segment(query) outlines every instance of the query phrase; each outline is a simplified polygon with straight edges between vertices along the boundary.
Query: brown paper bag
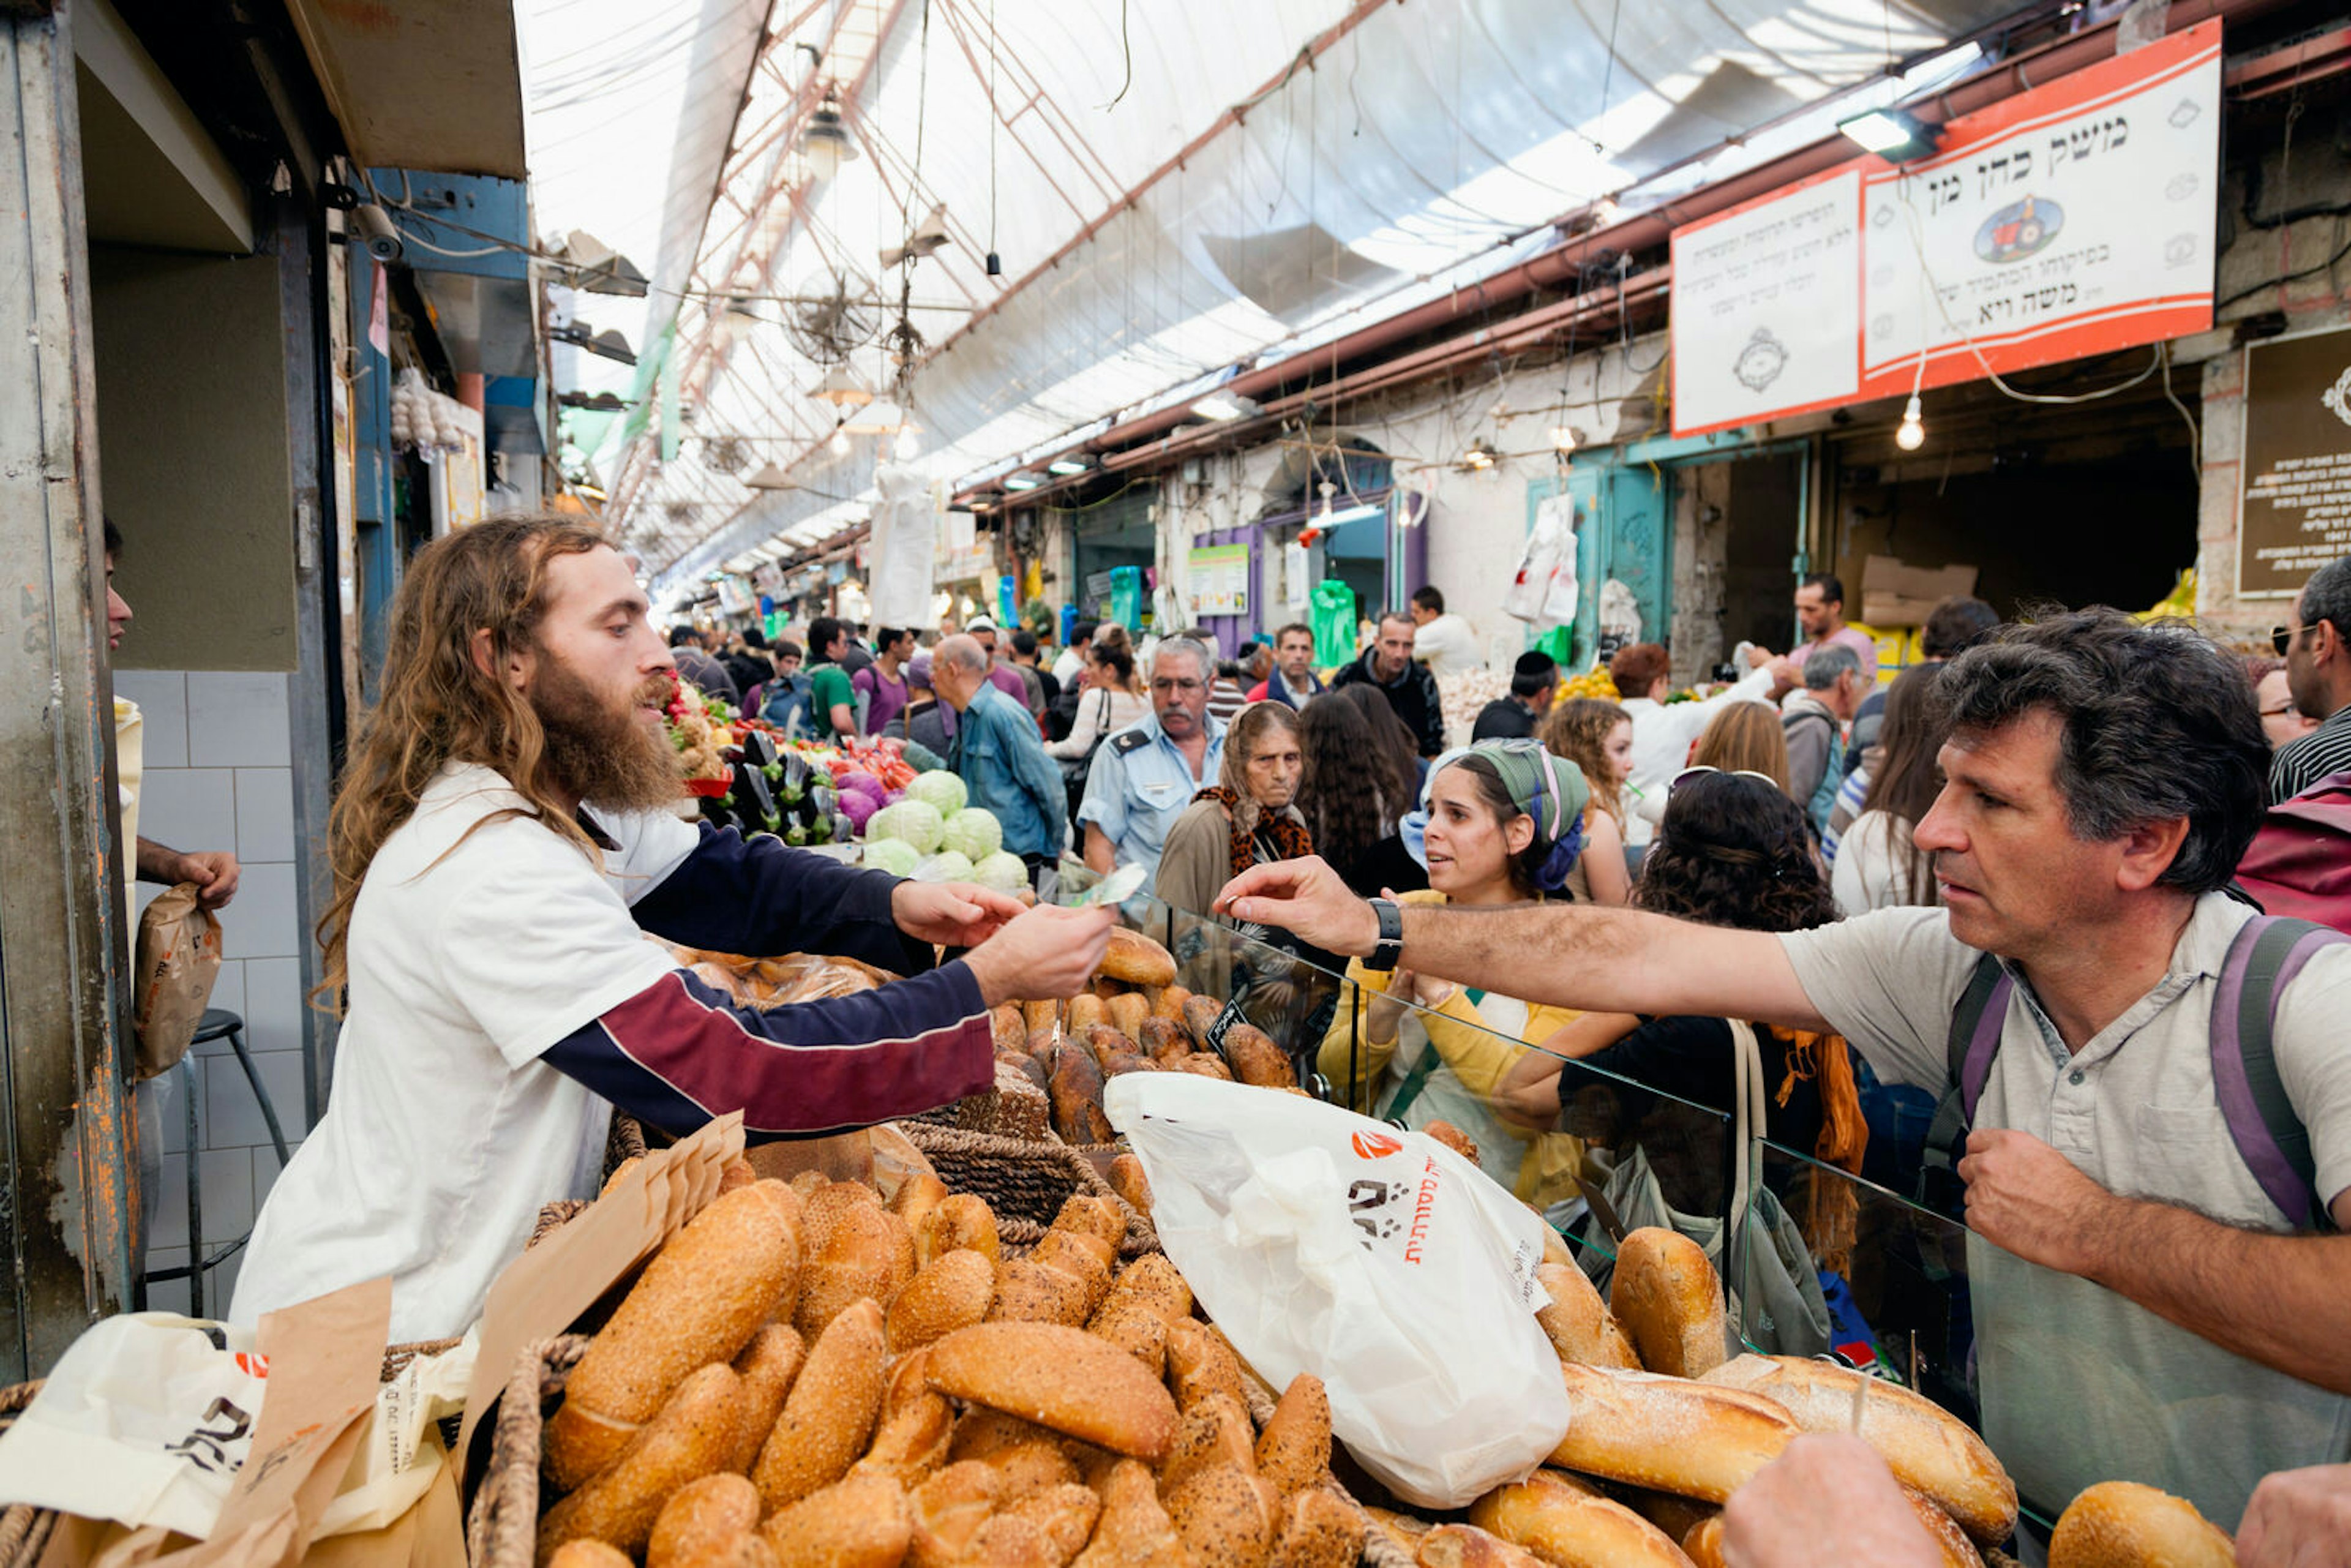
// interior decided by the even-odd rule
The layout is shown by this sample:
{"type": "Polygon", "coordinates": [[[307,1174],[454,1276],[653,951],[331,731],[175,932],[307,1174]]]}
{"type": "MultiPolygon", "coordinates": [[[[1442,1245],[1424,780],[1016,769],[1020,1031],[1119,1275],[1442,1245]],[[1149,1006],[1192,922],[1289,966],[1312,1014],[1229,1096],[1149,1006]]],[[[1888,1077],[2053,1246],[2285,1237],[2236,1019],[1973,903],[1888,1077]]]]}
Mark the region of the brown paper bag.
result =
{"type": "Polygon", "coordinates": [[[222,962],[222,931],[217,918],[199,905],[194,883],[186,882],[166,891],[151,902],[141,917],[137,936],[133,971],[132,1022],[137,1043],[133,1079],[143,1080],[165,1071],[184,1057],[205,1009],[222,962]]]}

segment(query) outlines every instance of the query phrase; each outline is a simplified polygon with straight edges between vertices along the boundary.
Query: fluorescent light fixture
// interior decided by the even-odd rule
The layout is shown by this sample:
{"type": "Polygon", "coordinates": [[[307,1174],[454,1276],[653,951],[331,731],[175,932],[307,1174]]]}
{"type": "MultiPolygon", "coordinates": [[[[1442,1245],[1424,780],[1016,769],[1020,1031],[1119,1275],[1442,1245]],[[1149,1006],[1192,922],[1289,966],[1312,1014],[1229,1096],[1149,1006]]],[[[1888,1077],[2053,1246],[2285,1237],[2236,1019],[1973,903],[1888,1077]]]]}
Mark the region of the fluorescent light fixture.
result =
{"type": "Polygon", "coordinates": [[[1384,517],[1386,514],[1385,505],[1378,503],[1366,503],[1334,511],[1328,511],[1317,520],[1317,526],[1325,529],[1353,522],[1384,517]]]}
{"type": "Polygon", "coordinates": [[[1007,476],[1003,481],[1003,488],[1008,492],[1024,492],[1038,489],[1042,482],[1034,475],[1021,473],[1007,476]]]}
{"type": "Polygon", "coordinates": [[[1191,405],[1191,412],[1211,421],[1227,422],[1259,413],[1261,410],[1256,401],[1243,395],[1223,392],[1213,392],[1195,401],[1191,405]]]}
{"type": "Polygon", "coordinates": [[[1099,466],[1096,460],[1087,455],[1072,454],[1056,459],[1048,465],[1048,472],[1055,476],[1072,476],[1082,475],[1099,466]]]}
{"type": "Polygon", "coordinates": [[[1907,111],[1896,109],[1872,109],[1837,122],[1838,131],[1864,150],[1898,162],[1932,152],[1940,138],[1940,127],[1925,123],[1907,111]]]}

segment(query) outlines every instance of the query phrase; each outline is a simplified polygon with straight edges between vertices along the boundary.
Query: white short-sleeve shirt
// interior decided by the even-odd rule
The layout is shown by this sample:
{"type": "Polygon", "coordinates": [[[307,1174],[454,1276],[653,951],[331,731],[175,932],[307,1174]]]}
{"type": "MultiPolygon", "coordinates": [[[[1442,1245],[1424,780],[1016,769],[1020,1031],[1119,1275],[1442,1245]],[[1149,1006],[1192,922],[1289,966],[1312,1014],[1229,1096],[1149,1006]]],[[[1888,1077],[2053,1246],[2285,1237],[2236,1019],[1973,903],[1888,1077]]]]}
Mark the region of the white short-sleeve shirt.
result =
{"type": "MultiPolygon", "coordinates": [[[[2093,1282],[2036,1267],[1970,1235],[1968,1257],[1986,1437],[2032,1500],[2060,1510],[2085,1486],[2104,1479],[2134,1479],[2186,1497],[2222,1527],[2233,1530],[2254,1485],[2268,1470],[2351,1459],[2351,1400],[2234,1355],[2093,1282]]],[[[2199,897],[2162,981],[2077,1052],[2070,1052],[2021,977],[2011,996],[2000,1048],[1978,1104],[1974,1126],[2019,1130],[2044,1141],[2109,1191],[2189,1208],[2228,1226],[2279,1232],[2289,1227],[2239,1155],[2215,1096],[2209,1030],[2212,995],[2231,939],[2254,912],[2221,894],[2199,897]]],[[[1946,1092],[1950,1017],[1981,955],[1951,936],[1947,910],[1897,907],[1781,938],[1812,1005],[1889,1081],[1946,1092]]],[[[2343,1034],[2351,1014],[2351,946],[2322,948],[2281,997],[2273,1050],[2283,1085],[2312,1138],[2320,1196],[2329,1201],[2351,1186],[2351,1056],[2343,1034]]]]}
{"type": "Polygon", "coordinates": [[[615,844],[600,869],[578,846],[532,820],[496,814],[524,804],[504,779],[486,767],[450,764],[426,791],[414,814],[387,838],[369,867],[351,915],[348,946],[349,993],[327,1113],[278,1177],[256,1221],[229,1315],[239,1323],[334,1289],[389,1273],[394,1281],[392,1340],[403,1342],[459,1335],[476,1318],[496,1273],[522,1249],[545,1202],[594,1194],[610,1124],[610,1104],[538,1059],[552,1044],[664,977],[674,966],[635,925],[628,907],[680,865],[699,841],[694,826],[668,814],[598,818],[615,844]]]}

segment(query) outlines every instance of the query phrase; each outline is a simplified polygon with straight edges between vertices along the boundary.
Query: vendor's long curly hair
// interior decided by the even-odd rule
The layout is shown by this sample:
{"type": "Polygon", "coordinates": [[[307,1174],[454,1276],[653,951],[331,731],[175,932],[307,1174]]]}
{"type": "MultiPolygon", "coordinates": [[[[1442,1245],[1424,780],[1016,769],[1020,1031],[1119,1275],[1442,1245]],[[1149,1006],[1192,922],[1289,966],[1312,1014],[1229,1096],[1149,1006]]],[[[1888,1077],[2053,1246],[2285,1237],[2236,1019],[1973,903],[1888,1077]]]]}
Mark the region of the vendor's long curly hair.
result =
{"type": "Polygon", "coordinates": [[[497,771],[530,809],[495,815],[528,815],[594,856],[594,849],[568,810],[540,779],[545,739],[538,715],[522,694],[476,664],[471,645],[475,632],[487,629],[489,671],[503,669],[510,654],[530,647],[547,608],[546,565],[552,559],[610,546],[604,536],[574,517],[495,518],[437,539],[411,558],[393,603],[379,701],[365,719],[331,809],[327,837],[334,895],[316,928],[324,960],[316,998],[340,1010],[346,983],[349,924],[362,879],[381,846],[414,811],[423,792],[448,761],[479,764],[497,771]]]}
{"type": "Polygon", "coordinates": [[[1690,776],[1672,789],[1656,840],[1646,853],[1632,901],[1643,909],[1719,926],[1779,933],[1816,927],[1837,918],[1836,903],[1818,867],[1802,812],[1783,791],[1729,772],[1690,776]]]}
{"type": "Polygon", "coordinates": [[[1395,818],[1407,809],[1408,780],[1398,781],[1385,762],[1363,710],[1336,693],[1326,693],[1311,698],[1299,713],[1299,731],[1303,767],[1298,803],[1318,852],[1336,865],[1350,866],[1393,831],[1395,818]]]}

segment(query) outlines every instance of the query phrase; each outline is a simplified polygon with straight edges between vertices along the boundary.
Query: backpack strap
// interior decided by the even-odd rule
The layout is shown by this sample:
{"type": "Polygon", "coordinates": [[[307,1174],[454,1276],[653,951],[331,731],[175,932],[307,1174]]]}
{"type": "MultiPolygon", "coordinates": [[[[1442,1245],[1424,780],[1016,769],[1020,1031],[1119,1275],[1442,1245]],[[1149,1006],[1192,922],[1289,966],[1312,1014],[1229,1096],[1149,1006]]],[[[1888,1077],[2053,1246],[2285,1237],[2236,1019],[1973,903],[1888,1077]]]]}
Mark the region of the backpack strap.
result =
{"type": "Polygon", "coordinates": [[[1949,1082],[1926,1137],[1919,1188],[1920,1199],[1941,1208],[1959,1200],[1950,1189],[1993,1059],[1997,1054],[2014,981],[1994,956],[1982,955],[1954,1009],[1947,1045],[1949,1082]]]}
{"type": "Polygon", "coordinates": [[[2347,941],[2344,934],[2307,921],[2263,915],[2247,922],[2233,939],[2220,972],[2209,1029],[2216,1098],[2235,1146],[2264,1192],[2300,1232],[2332,1229],[2331,1217],[2315,1187],[2315,1168],[2308,1134],[2286,1093],[2274,1060],[2274,1031],[2279,995],[2320,947],[2347,941]]]}

